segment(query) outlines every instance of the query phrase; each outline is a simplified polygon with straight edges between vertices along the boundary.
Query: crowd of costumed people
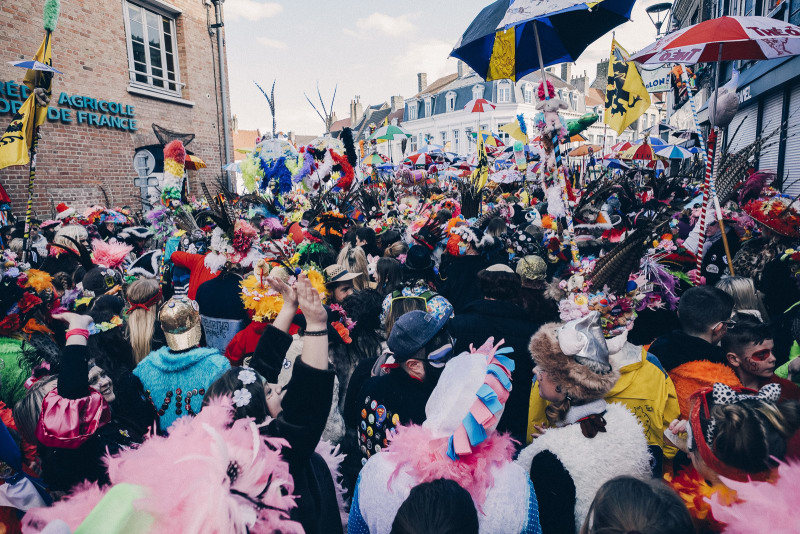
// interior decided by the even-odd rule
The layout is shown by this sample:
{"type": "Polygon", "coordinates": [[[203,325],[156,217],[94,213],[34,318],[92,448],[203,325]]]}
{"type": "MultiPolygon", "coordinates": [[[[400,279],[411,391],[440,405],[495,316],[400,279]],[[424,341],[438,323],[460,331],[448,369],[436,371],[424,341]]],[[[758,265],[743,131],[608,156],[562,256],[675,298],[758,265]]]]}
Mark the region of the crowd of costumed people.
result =
{"type": "Polygon", "coordinates": [[[165,145],[165,180],[143,214],[125,207],[58,205],[52,220],[35,220],[26,240],[22,219],[2,228],[0,311],[0,448],[3,478],[0,515],[5,532],[58,533],[491,533],[796,533],[800,474],[800,248],[800,210],[795,200],[772,188],[773,176],[741,169],[718,178],[724,225],[703,218],[698,185],[678,175],[656,177],[648,171],[587,179],[583,186],[562,190],[558,164],[545,149],[536,178],[507,184],[481,174],[460,178],[445,167],[386,171],[361,166],[348,128],[340,140],[326,137],[299,149],[284,139],[264,139],[241,164],[244,192],[184,180],[185,149],[179,140],[165,145]]]}

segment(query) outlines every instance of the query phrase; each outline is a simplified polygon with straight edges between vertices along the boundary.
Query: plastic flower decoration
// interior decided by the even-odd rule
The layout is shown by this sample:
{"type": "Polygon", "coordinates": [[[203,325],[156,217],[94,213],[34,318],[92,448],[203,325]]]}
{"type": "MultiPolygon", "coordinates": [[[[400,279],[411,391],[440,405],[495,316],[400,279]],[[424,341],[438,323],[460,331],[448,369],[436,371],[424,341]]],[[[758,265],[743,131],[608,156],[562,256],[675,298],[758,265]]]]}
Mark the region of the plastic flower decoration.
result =
{"type": "Polygon", "coordinates": [[[249,404],[252,397],[252,394],[245,388],[240,388],[242,389],[235,390],[232,397],[232,400],[235,406],[240,407],[245,406],[249,404]]]}

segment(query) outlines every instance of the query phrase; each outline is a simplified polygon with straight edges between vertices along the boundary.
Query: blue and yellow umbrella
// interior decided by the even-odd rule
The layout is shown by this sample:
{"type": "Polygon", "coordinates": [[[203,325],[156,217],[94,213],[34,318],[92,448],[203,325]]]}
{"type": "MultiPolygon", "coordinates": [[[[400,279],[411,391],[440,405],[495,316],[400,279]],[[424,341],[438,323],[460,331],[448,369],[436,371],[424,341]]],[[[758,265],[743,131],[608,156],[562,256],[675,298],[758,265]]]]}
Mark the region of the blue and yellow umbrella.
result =
{"type": "Polygon", "coordinates": [[[466,30],[450,55],[462,60],[486,80],[507,79],[516,80],[538,69],[563,62],[574,62],[589,45],[615,27],[629,20],[635,0],[602,0],[598,2],[587,2],[579,0],[497,0],[482,10],[466,30]]]}

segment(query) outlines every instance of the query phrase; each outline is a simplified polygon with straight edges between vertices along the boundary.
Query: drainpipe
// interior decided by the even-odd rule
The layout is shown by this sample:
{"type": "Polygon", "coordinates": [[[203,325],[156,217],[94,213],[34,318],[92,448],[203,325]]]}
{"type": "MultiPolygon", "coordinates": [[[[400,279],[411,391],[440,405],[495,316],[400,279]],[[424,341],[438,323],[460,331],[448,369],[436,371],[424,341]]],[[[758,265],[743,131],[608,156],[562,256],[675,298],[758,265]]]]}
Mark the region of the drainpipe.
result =
{"type": "MultiPolygon", "coordinates": [[[[222,124],[223,132],[224,156],[223,166],[227,166],[231,147],[229,116],[226,79],[225,64],[222,53],[223,49],[223,42],[222,29],[224,25],[222,17],[222,4],[225,0],[212,0],[215,10],[215,16],[216,20],[212,27],[216,29],[219,88],[221,101],[222,124]]],[[[229,190],[235,190],[235,184],[231,184],[230,171],[223,171],[227,185],[229,190]]]]}

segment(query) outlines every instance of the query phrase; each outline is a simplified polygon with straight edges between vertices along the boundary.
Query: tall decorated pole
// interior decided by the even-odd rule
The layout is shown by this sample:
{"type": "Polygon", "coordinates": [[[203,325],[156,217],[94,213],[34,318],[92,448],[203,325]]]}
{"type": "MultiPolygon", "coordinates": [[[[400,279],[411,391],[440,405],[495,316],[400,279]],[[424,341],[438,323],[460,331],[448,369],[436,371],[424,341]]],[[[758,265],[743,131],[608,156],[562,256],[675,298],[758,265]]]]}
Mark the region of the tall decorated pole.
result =
{"type": "MultiPolygon", "coordinates": [[[[575,237],[574,222],[572,216],[561,159],[559,134],[556,130],[552,136],[553,149],[555,160],[555,171],[561,195],[562,202],[564,207],[564,213],[567,224],[567,238],[570,246],[573,268],[580,265],[579,253],[575,237]]],[[[538,32],[537,24],[534,20],[533,25],[534,35],[539,62],[542,81],[544,88],[544,98],[549,100],[550,96],[548,91],[546,73],[541,51],[541,45],[538,32]]],[[[543,170],[545,166],[543,161],[541,166],[543,170]]]]}
{"type": "Polygon", "coordinates": [[[13,65],[28,68],[23,83],[27,86],[31,93],[15,115],[0,141],[0,169],[10,166],[29,164],[29,179],[24,232],[23,261],[27,260],[32,213],[33,195],[36,172],[36,156],[38,147],[39,127],[46,120],[48,103],[51,95],[53,73],[59,72],[52,68],[51,45],[51,36],[56,27],[60,8],[59,0],[46,0],[44,5],[43,22],[45,37],[33,61],[14,62],[13,65]]]}

